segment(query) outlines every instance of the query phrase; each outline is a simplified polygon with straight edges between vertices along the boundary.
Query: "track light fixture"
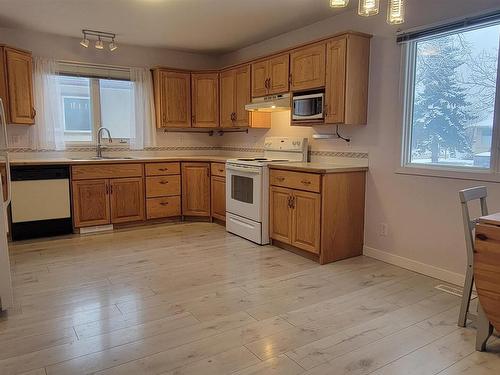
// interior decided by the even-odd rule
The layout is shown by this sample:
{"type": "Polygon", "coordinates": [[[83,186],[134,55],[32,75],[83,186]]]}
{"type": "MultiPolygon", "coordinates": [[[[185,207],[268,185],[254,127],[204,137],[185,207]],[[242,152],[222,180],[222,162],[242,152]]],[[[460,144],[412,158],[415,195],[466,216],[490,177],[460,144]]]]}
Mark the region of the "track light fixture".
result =
{"type": "MultiPolygon", "coordinates": [[[[405,5],[406,5],[404,0],[388,0],[387,23],[392,25],[396,25],[401,24],[405,22],[405,5]]],[[[367,17],[377,15],[379,12],[379,6],[380,0],[359,0],[358,11],[359,15],[367,17]]],[[[331,8],[341,8],[349,6],[349,0],[329,0],[331,8]]]]}
{"type": "Polygon", "coordinates": [[[115,51],[118,47],[115,42],[116,34],[107,32],[92,30],[86,29],[82,29],[83,38],[80,42],[80,45],[86,48],[88,48],[90,44],[90,39],[89,41],[88,36],[93,36],[97,38],[94,45],[96,49],[103,50],[104,46],[103,39],[106,41],[109,40],[108,47],[110,51],[115,51]]]}

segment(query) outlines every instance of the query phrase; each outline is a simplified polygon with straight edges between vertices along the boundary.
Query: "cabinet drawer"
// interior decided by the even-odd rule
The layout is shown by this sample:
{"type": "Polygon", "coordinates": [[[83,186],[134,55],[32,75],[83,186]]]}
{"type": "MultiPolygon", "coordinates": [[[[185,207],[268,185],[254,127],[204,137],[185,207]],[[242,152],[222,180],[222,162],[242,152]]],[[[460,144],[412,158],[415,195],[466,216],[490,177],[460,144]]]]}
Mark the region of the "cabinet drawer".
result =
{"type": "Polygon", "coordinates": [[[320,192],[321,186],[321,177],[319,174],[315,174],[299,172],[295,172],[280,170],[270,170],[270,184],[272,185],[285,187],[289,188],[314,192],[320,192]]]}
{"type": "Polygon", "coordinates": [[[211,175],[216,176],[225,177],[226,175],[226,171],[225,164],[223,163],[212,163],[211,166],[211,175]]]}
{"type": "Polygon", "coordinates": [[[176,162],[169,163],[149,163],[145,164],[145,168],[146,176],[156,176],[165,175],[180,174],[180,163],[176,162]]]}
{"type": "Polygon", "coordinates": [[[179,216],[181,215],[181,200],[180,196],[170,196],[172,197],[149,198],[146,200],[147,210],[147,219],[164,218],[166,217],[179,216]]]}
{"type": "Polygon", "coordinates": [[[72,179],[75,180],[95,179],[106,178],[114,178],[137,177],[143,177],[143,165],[141,164],[129,163],[131,164],[106,164],[84,165],[78,165],[72,166],[72,179]]]}
{"type": "Polygon", "coordinates": [[[181,195],[181,180],[180,175],[173,175],[171,176],[162,176],[146,177],[146,198],[155,197],[179,195],[181,195]]]}

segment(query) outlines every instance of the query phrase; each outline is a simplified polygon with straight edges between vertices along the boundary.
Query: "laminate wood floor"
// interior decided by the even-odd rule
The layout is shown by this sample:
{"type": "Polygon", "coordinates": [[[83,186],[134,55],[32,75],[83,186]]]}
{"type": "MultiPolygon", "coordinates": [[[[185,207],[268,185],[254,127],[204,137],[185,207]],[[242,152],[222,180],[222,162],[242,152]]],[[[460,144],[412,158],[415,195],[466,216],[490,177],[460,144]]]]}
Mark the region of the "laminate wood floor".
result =
{"type": "Polygon", "coordinates": [[[492,338],[489,344],[489,353],[474,352],[475,330],[456,327],[460,298],[438,291],[434,287],[439,281],[365,257],[360,257],[323,266],[289,252],[270,246],[261,247],[225,232],[224,227],[208,223],[182,223],[138,228],[90,236],[77,236],[12,244],[11,249],[16,309],[0,318],[0,374],[58,375],[63,374],[286,374],[500,374],[500,339],[492,338]]]}

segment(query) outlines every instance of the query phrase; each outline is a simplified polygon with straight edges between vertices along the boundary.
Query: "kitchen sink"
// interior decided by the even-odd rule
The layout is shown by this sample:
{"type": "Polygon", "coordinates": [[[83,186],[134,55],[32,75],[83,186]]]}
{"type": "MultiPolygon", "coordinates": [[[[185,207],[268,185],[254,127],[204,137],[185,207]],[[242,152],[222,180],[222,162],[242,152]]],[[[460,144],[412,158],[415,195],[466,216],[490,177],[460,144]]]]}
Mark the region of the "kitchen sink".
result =
{"type": "Polygon", "coordinates": [[[84,157],[74,158],[70,158],[71,160],[80,161],[86,161],[105,160],[132,160],[137,158],[125,156],[114,156],[116,157],[110,156],[105,156],[99,157],[93,156],[95,157],[90,157],[88,158],[84,157]]]}

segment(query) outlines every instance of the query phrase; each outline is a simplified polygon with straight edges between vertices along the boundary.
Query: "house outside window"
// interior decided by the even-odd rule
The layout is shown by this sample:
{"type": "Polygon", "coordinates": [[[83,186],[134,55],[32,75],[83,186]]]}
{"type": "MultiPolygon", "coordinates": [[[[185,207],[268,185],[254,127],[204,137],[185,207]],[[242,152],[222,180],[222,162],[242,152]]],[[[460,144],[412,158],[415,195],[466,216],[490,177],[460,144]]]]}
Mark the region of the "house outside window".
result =
{"type": "Polygon", "coordinates": [[[500,31],[500,22],[485,24],[467,28],[461,28],[408,41],[406,45],[406,63],[404,133],[402,163],[404,167],[411,167],[449,170],[498,172],[498,139],[500,135],[497,129],[499,94],[498,84],[500,31]]]}

